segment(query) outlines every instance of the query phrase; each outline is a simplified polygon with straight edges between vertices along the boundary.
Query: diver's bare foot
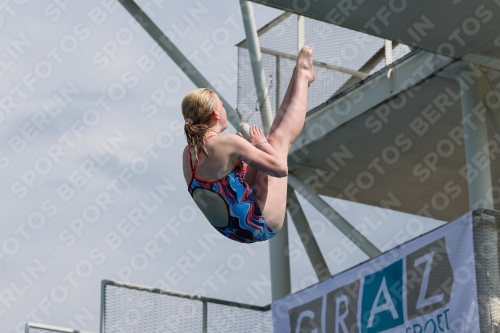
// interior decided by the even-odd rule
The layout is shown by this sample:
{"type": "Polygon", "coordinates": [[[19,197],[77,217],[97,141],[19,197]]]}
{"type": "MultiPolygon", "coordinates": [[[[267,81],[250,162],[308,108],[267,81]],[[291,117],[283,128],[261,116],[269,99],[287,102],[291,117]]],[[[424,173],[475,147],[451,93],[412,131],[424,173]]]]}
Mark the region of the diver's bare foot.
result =
{"type": "Polygon", "coordinates": [[[308,46],[303,46],[299,53],[297,61],[297,73],[301,71],[301,74],[305,74],[308,80],[308,84],[312,83],[315,79],[315,74],[313,66],[312,57],[312,48],[308,46]]]}

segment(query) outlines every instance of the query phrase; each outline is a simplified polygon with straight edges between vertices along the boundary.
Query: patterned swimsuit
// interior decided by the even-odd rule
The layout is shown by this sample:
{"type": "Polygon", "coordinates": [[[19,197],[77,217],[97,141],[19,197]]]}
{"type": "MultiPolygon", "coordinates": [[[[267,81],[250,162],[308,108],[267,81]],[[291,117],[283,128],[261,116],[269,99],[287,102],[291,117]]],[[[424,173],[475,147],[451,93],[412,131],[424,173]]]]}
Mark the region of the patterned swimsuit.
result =
{"type": "MultiPolygon", "coordinates": [[[[238,242],[245,243],[250,243],[268,240],[277,234],[269,228],[259,208],[255,197],[252,190],[246,182],[245,177],[247,169],[247,164],[243,161],[239,161],[234,170],[222,179],[218,180],[207,180],[199,178],[195,175],[201,149],[198,152],[198,158],[193,167],[190,150],[188,148],[188,156],[192,174],[188,189],[192,197],[195,190],[199,188],[209,190],[218,194],[224,199],[228,210],[229,216],[228,226],[222,227],[212,226],[223,235],[238,242]]],[[[210,135],[205,141],[211,137],[210,135]]]]}

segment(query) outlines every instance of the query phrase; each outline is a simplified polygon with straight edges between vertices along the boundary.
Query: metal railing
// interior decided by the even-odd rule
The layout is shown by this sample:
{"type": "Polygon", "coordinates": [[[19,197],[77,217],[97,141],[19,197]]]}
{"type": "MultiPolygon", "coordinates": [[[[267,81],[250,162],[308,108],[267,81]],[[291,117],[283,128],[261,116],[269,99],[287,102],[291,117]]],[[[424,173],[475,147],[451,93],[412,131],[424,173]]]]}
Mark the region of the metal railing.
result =
{"type": "Polygon", "coordinates": [[[107,280],[103,280],[101,287],[101,316],[100,333],[155,332],[241,332],[272,332],[272,323],[270,305],[264,306],[258,306],[169,291],[138,285],[107,280]]]}
{"type": "Polygon", "coordinates": [[[43,324],[27,322],[25,326],[25,333],[48,333],[52,332],[52,333],[56,332],[65,333],[92,333],[86,331],[76,330],[60,327],[47,325],[43,324]]]}

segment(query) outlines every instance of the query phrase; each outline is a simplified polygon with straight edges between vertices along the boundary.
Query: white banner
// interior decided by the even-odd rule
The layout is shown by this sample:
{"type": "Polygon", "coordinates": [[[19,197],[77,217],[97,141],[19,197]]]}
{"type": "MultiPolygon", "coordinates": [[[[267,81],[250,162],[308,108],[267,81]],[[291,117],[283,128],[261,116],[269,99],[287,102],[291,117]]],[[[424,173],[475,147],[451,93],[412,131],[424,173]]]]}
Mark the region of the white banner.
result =
{"type": "Polygon", "coordinates": [[[295,294],[273,302],[272,306],[274,333],[376,333],[380,332],[395,333],[426,333],[457,332],[470,333],[479,332],[479,328],[472,230],[472,215],[468,214],[429,233],[402,245],[378,257],[295,294]]]}

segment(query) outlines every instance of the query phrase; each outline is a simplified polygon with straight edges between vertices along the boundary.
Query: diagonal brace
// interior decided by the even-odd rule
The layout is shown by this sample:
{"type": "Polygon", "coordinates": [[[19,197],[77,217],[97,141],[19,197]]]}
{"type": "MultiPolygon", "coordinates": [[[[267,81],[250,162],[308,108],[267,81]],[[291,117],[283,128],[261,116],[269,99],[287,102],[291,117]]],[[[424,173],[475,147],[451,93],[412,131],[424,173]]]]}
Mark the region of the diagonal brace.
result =
{"type": "Polygon", "coordinates": [[[365,253],[369,258],[373,258],[381,254],[380,250],[366,238],[338,213],[313,190],[309,185],[305,184],[297,177],[293,174],[289,172],[288,179],[289,184],[331,222],[349,239],[365,253]]]}
{"type": "Polygon", "coordinates": [[[198,88],[209,88],[215,91],[223,103],[227,112],[228,120],[237,131],[241,131],[248,138],[248,124],[241,122],[239,116],[223,96],[217,92],[215,88],[209,82],[182,53],[147,15],[133,0],[120,0],[119,2],[134,18],[144,29],[150,36],[167,54],[198,88]]]}
{"type": "Polygon", "coordinates": [[[304,247],[319,281],[323,281],[331,277],[331,274],[313,233],[308,223],[299,201],[292,187],[288,184],[287,195],[287,208],[299,235],[301,241],[304,247]]]}

